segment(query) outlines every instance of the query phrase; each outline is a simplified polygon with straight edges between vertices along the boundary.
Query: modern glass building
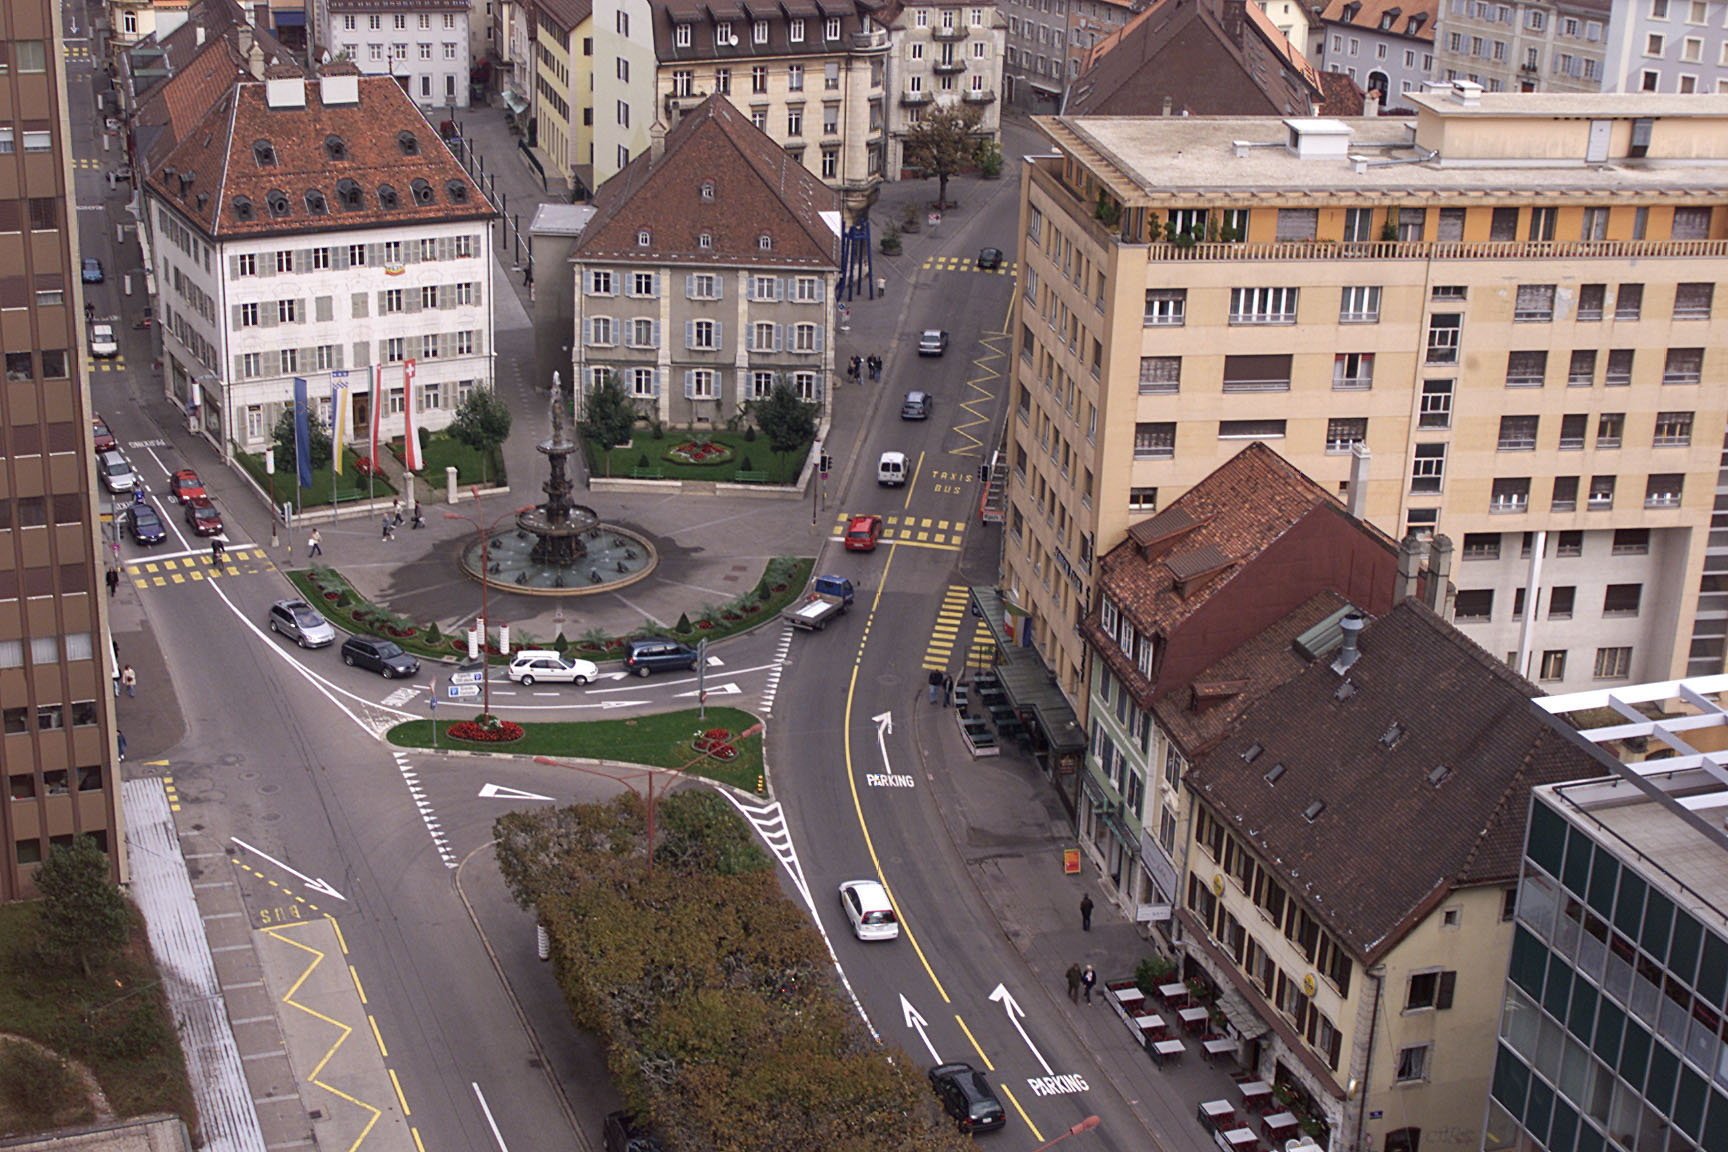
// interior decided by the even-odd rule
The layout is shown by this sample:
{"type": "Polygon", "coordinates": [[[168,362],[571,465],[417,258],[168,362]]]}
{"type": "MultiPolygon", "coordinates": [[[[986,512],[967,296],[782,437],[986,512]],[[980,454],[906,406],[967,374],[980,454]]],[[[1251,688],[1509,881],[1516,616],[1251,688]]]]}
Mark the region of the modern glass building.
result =
{"type": "Polygon", "coordinates": [[[1484,1145],[1485,1150],[1677,1152],[1728,1150],[1728,838],[1723,819],[1728,809],[1728,720],[1718,696],[1728,690],[1728,677],[1721,676],[1538,700],[1574,737],[1590,743],[1612,776],[1534,789],[1484,1145]]]}

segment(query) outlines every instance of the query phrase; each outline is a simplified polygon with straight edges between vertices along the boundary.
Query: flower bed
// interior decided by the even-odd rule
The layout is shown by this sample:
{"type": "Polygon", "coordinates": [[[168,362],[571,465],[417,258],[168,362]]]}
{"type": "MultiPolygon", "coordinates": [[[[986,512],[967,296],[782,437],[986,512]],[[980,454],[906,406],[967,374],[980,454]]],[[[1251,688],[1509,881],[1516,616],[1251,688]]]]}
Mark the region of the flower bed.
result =
{"type": "Polygon", "coordinates": [[[495,719],[491,724],[483,724],[477,721],[465,721],[452,724],[446,730],[449,737],[466,741],[486,743],[506,743],[521,739],[525,731],[520,724],[495,719]]]}
{"type": "Polygon", "coordinates": [[[679,463],[698,465],[712,465],[724,463],[732,459],[733,453],[731,449],[722,444],[711,441],[686,441],[678,444],[669,450],[665,455],[668,460],[679,463]]]}

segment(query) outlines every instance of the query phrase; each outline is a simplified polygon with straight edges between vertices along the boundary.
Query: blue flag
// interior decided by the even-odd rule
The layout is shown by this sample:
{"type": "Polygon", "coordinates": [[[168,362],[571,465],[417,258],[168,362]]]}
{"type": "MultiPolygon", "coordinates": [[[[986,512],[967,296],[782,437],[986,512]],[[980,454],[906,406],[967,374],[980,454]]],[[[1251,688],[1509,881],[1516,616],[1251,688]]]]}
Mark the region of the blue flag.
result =
{"type": "Polygon", "coordinates": [[[313,484],[308,402],[308,383],[305,378],[294,377],[295,430],[295,450],[299,487],[310,488],[313,484]]]}

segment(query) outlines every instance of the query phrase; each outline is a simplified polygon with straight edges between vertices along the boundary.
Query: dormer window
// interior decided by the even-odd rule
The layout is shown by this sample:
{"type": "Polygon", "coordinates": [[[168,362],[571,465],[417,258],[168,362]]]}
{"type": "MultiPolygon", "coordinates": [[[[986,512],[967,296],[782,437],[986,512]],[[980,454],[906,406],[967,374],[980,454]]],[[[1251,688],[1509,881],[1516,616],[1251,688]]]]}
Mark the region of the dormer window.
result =
{"type": "Polygon", "coordinates": [[[277,218],[289,216],[291,211],[289,200],[285,192],[273,189],[268,192],[266,198],[267,206],[271,216],[277,218]]]}
{"type": "Polygon", "coordinates": [[[237,219],[242,222],[248,222],[254,220],[254,207],[249,198],[244,196],[236,196],[232,202],[233,211],[237,219]]]}
{"type": "Polygon", "coordinates": [[[397,140],[403,156],[417,156],[421,152],[417,138],[412,132],[404,130],[398,133],[397,140]]]}
{"type": "Polygon", "coordinates": [[[446,189],[448,198],[454,203],[466,203],[468,192],[467,185],[461,180],[453,179],[447,182],[446,189]]]}
{"type": "Polygon", "coordinates": [[[399,205],[398,192],[391,184],[380,184],[377,190],[379,205],[381,209],[396,209],[399,205]]]}
{"type": "Polygon", "coordinates": [[[327,215],[328,207],[325,195],[320,189],[308,189],[305,194],[304,198],[307,210],[311,215],[327,215]]]}
{"type": "Polygon", "coordinates": [[[267,140],[259,140],[254,143],[253,147],[255,160],[260,167],[272,167],[277,165],[277,159],[276,152],[272,143],[267,140]]]}
{"type": "Polygon", "coordinates": [[[638,230],[637,237],[637,243],[639,247],[649,247],[652,241],[651,232],[646,229],[638,230]]]}
{"type": "Polygon", "coordinates": [[[692,26],[688,24],[677,24],[675,28],[675,46],[681,48],[689,48],[692,43],[692,26]]]}
{"type": "Polygon", "coordinates": [[[773,243],[772,238],[769,234],[761,234],[758,239],[758,246],[760,251],[768,251],[772,250],[773,243]]]}
{"type": "Polygon", "coordinates": [[[349,211],[359,211],[364,209],[363,191],[355,180],[345,178],[338,181],[336,188],[338,198],[343,209],[349,211]]]}
{"type": "Polygon", "coordinates": [[[328,159],[334,161],[346,161],[349,157],[345,142],[340,136],[331,135],[326,137],[324,144],[325,151],[328,159]]]}
{"type": "Polygon", "coordinates": [[[432,204],[434,199],[434,192],[429,182],[422,178],[415,178],[411,184],[411,191],[415,204],[421,206],[428,206],[432,204]]]}
{"type": "Polygon", "coordinates": [[[732,46],[736,44],[736,38],[732,23],[728,21],[723,21],[716,24],[714,35],[715,46],[732,46]]]}
{"type": "Polygon", "coordinates": [[[702,249],[712,249],[712,236],[708,233],[704,232],[698,235],[698,247],[702,249]]]}
{"type": "Polygon", "coordinates": [[[712,203],[715,199],[715,185],[713,181],[703,181],[700,187],[700,198],[703,203],[712,203]]]}

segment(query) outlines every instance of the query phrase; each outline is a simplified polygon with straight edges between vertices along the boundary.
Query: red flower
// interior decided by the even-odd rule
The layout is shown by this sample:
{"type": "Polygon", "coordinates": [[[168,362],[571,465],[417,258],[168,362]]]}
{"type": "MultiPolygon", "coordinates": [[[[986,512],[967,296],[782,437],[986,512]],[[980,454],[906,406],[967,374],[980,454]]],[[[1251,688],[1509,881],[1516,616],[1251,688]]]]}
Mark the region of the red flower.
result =
{"type": "Polygon", "coordinates": [[[471,721],[462,721],[450,725],[446,732],[451,738],[474,742],[488,742],[497,743],[510,742],[523,738],[524,730],[520,724],[507,721],[499,721],[492,727],[486,727],[471,721]]]}

